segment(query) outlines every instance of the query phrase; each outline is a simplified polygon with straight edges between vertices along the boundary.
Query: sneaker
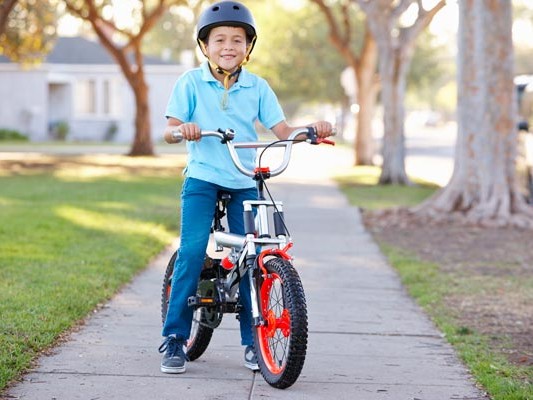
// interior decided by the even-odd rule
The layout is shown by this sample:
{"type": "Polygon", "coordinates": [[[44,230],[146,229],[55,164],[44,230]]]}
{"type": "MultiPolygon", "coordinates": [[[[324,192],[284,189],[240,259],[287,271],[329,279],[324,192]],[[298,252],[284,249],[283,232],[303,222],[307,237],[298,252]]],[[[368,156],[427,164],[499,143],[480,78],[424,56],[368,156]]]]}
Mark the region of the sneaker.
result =
{"type": "Polygon", "coordinates": [[[250,346],[246,346],[244,354],[244,366],[252,370],[252,371],[256,371],[260,369],[259,368],[257,361],[257,356],[256,354],[253,346],[249,345],[250,346]]]}
{"type": "Polygon", "coordinates": [[[159,348],[159,353],[165,353],[161,362],[161,372],[175,374],[184,373],[186,370],[186,365],[187,357],[184,350],[185,340],[172,336],[168,336],[159,348]]]}

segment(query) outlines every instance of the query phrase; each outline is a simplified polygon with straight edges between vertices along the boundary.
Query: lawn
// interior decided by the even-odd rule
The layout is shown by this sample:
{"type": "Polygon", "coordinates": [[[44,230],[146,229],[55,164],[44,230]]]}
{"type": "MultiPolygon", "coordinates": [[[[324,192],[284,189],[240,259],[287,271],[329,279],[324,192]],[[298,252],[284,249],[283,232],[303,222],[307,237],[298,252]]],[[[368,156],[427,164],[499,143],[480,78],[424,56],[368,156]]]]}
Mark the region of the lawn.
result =
{"type": "Polygon", "coordinates": [[[176,237],[178,226],[178,205],[183,160],[179,158],[134,159],[120,156],[104,157],[33,157],[16,158],[0,160],[0,322],[0,392],[12,380],[28,368],[35,357],[55,343],[63,334],[81,321],[93,310],[110,298],[157,254],[176,237]]]}

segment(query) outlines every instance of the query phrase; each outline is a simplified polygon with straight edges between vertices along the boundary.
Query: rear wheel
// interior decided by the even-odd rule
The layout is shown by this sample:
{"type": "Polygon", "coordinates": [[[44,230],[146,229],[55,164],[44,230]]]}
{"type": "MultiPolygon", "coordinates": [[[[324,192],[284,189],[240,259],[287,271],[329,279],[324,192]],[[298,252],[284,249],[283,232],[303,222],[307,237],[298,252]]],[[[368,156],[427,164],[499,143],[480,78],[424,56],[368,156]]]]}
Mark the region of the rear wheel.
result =
{"type": "Polygon", "coordinates": [[[265,380],[273,387],[284,389],[294,384],[300,374],[304,364],[306,354],[308,333],[306,304],[304,291],[299,276],[290,262],[280,258],[274,258],[267,261],[265,265],[268,275],[258,277],[258,291],[260,312],[265,324],[254,328],[254,341],[260,370],[265,380]]]}
{"type": "MultiPolygon", "coordinates": [[[[214,326],[219,324],[221,316],[220,314],[202,307],[195,310],[191,329],[191,333],[187,343],[187,355],[190,361],[197,359],[205,352],[210,342],[213,332],[214,326]]],[[[172,256],[168,263],[164,277],[162,290],[161,309],[162,322],[165,323],[169,303],[172,284],[172,279],[177,253],[176,251],[172,256]]],[[[210,290],[208,287],[208,281],[202,281],[199,284],[203,286],[204,296],[206,291],[210,290]]]]}

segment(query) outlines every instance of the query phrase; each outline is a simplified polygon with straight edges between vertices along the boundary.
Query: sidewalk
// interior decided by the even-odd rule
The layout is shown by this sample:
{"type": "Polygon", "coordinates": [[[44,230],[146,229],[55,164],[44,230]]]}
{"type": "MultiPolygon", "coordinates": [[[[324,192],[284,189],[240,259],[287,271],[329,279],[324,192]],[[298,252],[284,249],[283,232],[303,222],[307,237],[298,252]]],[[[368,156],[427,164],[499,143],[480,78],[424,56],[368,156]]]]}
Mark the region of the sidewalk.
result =
{"type": "Polygon", "coordinates": [[[242,366],[243,350],[239,343],[238,323],[232,315],[226,315],[204,356],[189,365],[185,375],[167,375],[159,372],[160,316],[159,306],[162,276],[171,249],[152,261],[148,268],[101,310],[89,318],[84,325],[50,355],[42,357],[34,370],[8,392],[10,399],[68,400],[75,399],[219,399],[359,399],[363,400],[386,399],[396,400],[409,399],[439,400],[460,399],[486,399],[476,387],[450,347],[419,308],[405,292],[397,276],[363,227],[358,210],[350,206],[328,177],[324,166],[348,161],[341,149],[306,148],[300,144],[295,151],[294,164],[283,178],[272,180],[270,187],[275,196],[284,201],[286,217],[295,245],[292,252],[306,292],[309,318],[309,344],[304,370],[295,385],[286,390],[277,390],[265,383],[260,374],[254,374],[242,366]]]}

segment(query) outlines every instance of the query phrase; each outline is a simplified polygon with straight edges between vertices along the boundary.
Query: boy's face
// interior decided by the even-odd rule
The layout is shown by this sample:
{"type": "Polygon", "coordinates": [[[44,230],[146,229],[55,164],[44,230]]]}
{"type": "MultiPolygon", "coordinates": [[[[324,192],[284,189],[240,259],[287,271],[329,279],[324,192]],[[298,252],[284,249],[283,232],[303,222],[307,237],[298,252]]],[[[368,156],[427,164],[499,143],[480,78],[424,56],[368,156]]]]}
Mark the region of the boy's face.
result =
{"type": "Polygon", "coordinates": [[[247,45],[245,30],[240,27],[220,26],[212,29],[209,34],[206,46],[206,49],[208,57],[219,66],[225,70],[231,72],[235,71],[244,59],[246,55],[247,45]]]}

